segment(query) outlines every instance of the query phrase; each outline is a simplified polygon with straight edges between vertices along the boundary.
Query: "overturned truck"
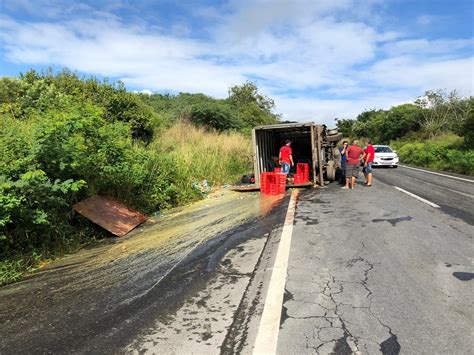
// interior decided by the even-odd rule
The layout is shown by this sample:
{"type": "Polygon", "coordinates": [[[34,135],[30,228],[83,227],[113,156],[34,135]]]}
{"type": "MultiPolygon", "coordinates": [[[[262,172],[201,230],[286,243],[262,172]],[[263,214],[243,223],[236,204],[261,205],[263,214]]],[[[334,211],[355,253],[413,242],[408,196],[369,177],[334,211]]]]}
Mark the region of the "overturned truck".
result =
{"type": "Polygon", "coordinates": [[[336,129],[329,129],[324,125],[318,125],[312,122],[306,123],[287,123],[255,127],[252,132],[252,136],[254,155],[254,169],[256,184],[260,186],[260,173],[268,171],[272,171],[275,160],[278,159],[279,150],[284,144],[285,140],[290,139],[292,143],[293,157],[295,164],[301,162],[308,163],[311,169],[310,174],[313,184],[318,184],[323,187],[325,181],[334,181],[340,168],[340,154],[337,145],[342,136],[336,129]]]}

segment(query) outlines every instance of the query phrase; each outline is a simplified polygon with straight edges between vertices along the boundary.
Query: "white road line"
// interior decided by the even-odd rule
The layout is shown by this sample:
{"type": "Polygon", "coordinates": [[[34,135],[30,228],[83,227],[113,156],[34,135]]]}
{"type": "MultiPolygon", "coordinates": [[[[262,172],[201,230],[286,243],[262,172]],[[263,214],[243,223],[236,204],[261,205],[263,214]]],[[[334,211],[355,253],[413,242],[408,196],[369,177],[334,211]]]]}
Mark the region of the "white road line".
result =
{"type": "Polygon", "coordinates": [[[421,197],[414,194],[399,187],[395,186],[392,186],[396,189],[414,198],[431,206],[435,208],[440,208],[440,206],[421,197]]]}
{"type": "Polygon", "coordinates": [[[419,171],[432,174],[441,176],[449,178],[467,182],[474,183],[474,180],[463,178],[458,177],[444,174],[430,171],[422,169],[410,167],[409,166],[399,165],[401,167],[408,169],[419,171]]]}
{"type": "Polygon", "coordinates": [[[288,208],[277,253],[265,301],[264,307],[253,350],[253,354],[275,354],[277,349],[278,336],[280,325],[280,320],[287,274],[288,263],[293,227],[298,191],[294,190],[291,197],[288,208]]]}

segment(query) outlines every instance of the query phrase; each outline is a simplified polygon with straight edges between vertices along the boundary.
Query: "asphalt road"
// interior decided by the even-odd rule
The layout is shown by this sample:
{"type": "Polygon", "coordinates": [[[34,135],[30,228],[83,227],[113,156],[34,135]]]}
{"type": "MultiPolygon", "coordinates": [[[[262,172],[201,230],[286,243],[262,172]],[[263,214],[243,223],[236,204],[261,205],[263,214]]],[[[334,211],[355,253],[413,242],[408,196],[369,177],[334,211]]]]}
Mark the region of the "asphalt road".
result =
{"type": "Polygon", "coordinates": [[[355,190],[342,190],[334,183],[326,188],[302,191],[297,198],[296,212],[289,217],[289,193],[284,198],[262,197],[257,194],[226,195],[165,217],[129,238],[96,247],[52,265],[22,282],[0,289],[0,354],[21,353],[139,353],[175,354],[252,353],[257,338],[261,338],[262,314],[267,309],[274,309],[268,320],[276,323],[275,345],[277,354],[468,354],[474,347],[474,317],[472,303],[474,267],[473,219],[474,203],[473,183],[400,167],[396,169],[376,169],[373,187],[358,186],[355,190]],[[281,303],[268,307],[268,290],[274,282],[276,271],[283,273],[285,278],[281,284],[281,303]],[[289,242],[287,263],[280,263],[284,241],[289,242]],[[440,206],[435,207],[399,190],[394,185],[440,206]]]}
{"type": "Polygon", "coordinates": [[[456,189],[467,194],[472,192],[472,183],[466,182],[465,191],[459,181],[407,169],[400,168],[396,170],[376,170],[374,184],[370,188],[359,185],[355,190],[346,191],[332,185],[325,192],[304,194],[299,200],[291,249],[283,317],[278,342],[278,354],[298,353],[345,354],[351,353],[378,354],[469,354],[474,347],[473,326],[474,317],[472,303],[474,267],[472,263],[474,254],[472,215],[474,204],[472,197],[451,192],[456,189]],[[435,208],[397,190],[393,184],[420,194],[450,208],[435,208]]]}
{"type": "Polygon", "coordinates": [[[443,211],[456,218],[460,218],[472,225],[474,224],[474,178],[455,174],[441,173],[432,174],[430,170],[422,169],[415,170],[410,167],[401,166],[397,169],[389,168],[378,168],[374,170],[374,175],[376,179],[386,184],[393,186],[397,186],[428,200],[440,206],[443,211]],[[470,180],[471,182],[465,181],[470,180]]]}

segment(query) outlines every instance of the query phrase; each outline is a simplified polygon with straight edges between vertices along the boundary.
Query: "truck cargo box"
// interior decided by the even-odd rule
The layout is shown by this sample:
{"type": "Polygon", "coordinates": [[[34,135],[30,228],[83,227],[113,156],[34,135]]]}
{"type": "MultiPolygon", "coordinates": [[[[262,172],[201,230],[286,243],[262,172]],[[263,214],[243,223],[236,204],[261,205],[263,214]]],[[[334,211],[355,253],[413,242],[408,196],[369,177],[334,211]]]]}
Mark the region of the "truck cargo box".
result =
{"type": "Polygon", "coordinates": [[[293,158],[296,165],[299,162],[309,163],[311,171],[310,176],[313,184],[323,185],[325,180],[335,180],[336,172],[340,165],[340,158],[336,143],[343,137],[334,129],[328,130],[325,125],[318,125],[313,122],[306,123],[288,123],[254,127],[252,134],[254,159],[254,171],[257,185],[260,184],[260,172],[272,171],[275,162],[278,158],[279,150],[285,143],[286,138],[292,141],[293,158]]]}

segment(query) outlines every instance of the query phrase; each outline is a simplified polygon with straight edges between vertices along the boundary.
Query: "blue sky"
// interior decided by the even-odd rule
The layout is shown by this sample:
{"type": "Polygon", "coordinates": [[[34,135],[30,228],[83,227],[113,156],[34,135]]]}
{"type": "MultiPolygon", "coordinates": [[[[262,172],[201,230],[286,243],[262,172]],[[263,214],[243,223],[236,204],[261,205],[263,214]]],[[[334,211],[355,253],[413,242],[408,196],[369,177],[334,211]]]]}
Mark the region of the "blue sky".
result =
{"type": "Polygon", "coordinates": [[[264,93],[275,99],[277,112],[282,113],[285,119],[331,123],[335,117],[352,118],[365,109],[384,108],[411,101],[431,89],[458,90],[462,96],[473,95],[473,43],[474,1],[408,0],[284,0],[170,1],[166,0],[116,1],[0,0],[0,76],[14,76],[31,68],[40,70],[50,66],[56,69],[67,67],[81,74],[122,80],[130,90],[153,92],[201,92],[216,97],[226,97],[229,87],[250,80],[255,81],[264,93]]]}

